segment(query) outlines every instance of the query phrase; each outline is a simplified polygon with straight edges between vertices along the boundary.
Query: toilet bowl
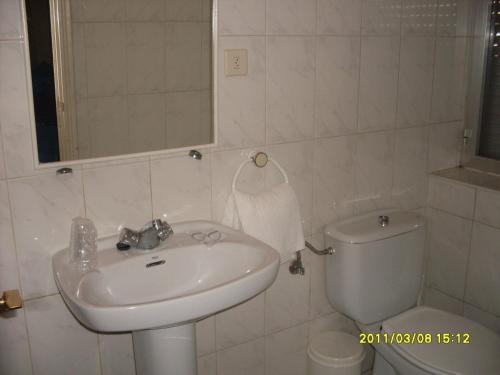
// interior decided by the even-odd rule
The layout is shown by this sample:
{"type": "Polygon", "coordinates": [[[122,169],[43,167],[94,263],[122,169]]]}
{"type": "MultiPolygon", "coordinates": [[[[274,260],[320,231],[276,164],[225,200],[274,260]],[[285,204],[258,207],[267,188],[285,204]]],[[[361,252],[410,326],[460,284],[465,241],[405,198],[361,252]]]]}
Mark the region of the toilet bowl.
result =
{"type": "Polygon", "coordinates": [[[368,344],[372,344],[376,351],[373,375],[500,375],[500,337],[488,329],[463,317],[428,307],[415,307],[420,287],[423,270],[423,258],[425,239],[425,219],[417,213],[394,210],[382,210],[336,222],[325,227],[325,242],[336,250],[327,260],[326,265],[328,299],[335,309],[347,315],[356,322],[368,344]]]}
{"type": "Polygon", "coordinates": [[[376,364],[373,375],[393,375],[397,374],[412,375],[437,374],[442,375],[457,374],[496,375],[500,374],[500,337],[486,328],[478,324],[460,316],[428,307],[416,307],[382,323],[381,334],[390,338],[400,332],[416,332],[415,341],[406,343],[395,342],[391,345],[384,340],[374,346],[376,350],[376,364]],[[422,335],[418,337],[418,333],[425,333],[429,336],[425,339],[422,335]]]}

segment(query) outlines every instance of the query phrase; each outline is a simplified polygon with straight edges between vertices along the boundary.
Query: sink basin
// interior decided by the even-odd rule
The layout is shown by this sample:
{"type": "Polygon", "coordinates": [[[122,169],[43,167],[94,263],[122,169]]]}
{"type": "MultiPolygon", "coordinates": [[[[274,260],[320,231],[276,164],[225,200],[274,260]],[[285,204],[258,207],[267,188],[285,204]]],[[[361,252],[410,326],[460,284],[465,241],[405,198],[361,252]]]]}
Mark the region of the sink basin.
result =
{"type": "Polygon", "coordinates": [[[97,269],[87,273],[82,272],[71,262],[68,249],[60,250],[53,258],[53,266],[56,282],[61,294],[69,308],[82,324],[93,330],[107,332],[134,331],[185,324],[235,305],[252,297],[264,290],[275,280],[279,266],[279,254],[269,246],[245,234],[219,224],[207,221],[192,221],[172,225],[174,234],[155,249],[146,251],[134,249],[123,251],[116,250],[117,236],[104,238],[98,241],[97,269]],[[215,235],[209,238],[205,235],[215,231],[215,235]]]}

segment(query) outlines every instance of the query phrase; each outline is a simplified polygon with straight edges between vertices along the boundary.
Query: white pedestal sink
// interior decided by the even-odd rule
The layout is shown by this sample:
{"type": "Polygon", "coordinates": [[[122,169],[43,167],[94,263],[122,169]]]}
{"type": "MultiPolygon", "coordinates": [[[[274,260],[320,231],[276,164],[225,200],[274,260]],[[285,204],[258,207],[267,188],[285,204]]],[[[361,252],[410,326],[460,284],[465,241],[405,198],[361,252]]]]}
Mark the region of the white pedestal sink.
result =
{"type": "Polygon", "coordinates": [[[173,224],[174,234],[157,248],[149,251],[132,249],[122,252],[115,249],[116,235],[98,241],[98,256],[96,269],[87,273],[80,272],[72,263],[68,249],[61,250],[53,256],[53,267],[57,286],[68,307],[82,324],[93,330],[105,332],[133,331],[135,357],[138,375],[196,375],[196,349],[194,322],[201,318],[243,302],[264,290],[275,280],[279,267],[279,254],[267,245],[247,235],[216,223],[205,221],[195,221],[173,224]],[[214,231],[220,232],[220,239],[206,241],[200,233],[209,233],[214,231]]]}

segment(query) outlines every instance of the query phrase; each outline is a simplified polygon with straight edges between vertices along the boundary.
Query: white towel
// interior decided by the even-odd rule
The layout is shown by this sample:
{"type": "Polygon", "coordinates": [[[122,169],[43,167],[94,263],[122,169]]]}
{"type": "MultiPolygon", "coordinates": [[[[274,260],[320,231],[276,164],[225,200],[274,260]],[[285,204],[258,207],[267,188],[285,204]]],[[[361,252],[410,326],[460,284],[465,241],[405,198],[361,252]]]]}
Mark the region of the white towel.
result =
{"type": "Polygon", "coordinates": [[[261,194],[249,194],[238,191],[230,195],[226,205],[222,223],[232,227],[258,239],[280,252],[281,264],[293,258],[296,252],[304,249],[305,244],[298,202],[295,193],[288,183],[282,183],[261,194]]]}

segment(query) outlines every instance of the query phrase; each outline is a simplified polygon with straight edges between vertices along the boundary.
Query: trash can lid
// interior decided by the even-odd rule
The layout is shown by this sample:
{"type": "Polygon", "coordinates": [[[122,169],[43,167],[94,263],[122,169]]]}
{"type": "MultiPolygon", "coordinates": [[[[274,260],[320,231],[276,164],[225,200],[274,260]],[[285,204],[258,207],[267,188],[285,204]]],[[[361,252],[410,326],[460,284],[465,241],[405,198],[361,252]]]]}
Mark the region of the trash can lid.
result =
{"type": "Polygon", "coordinates": [[[363,347],[355,336],[346,333],[335,331],[327,331],[316,336],[311,340],[308,351],[309,355],[315,360],[318,360],[326,365],[333,367],[346,367],[358,364],[365,358],[365,352],[363,347]]]}

